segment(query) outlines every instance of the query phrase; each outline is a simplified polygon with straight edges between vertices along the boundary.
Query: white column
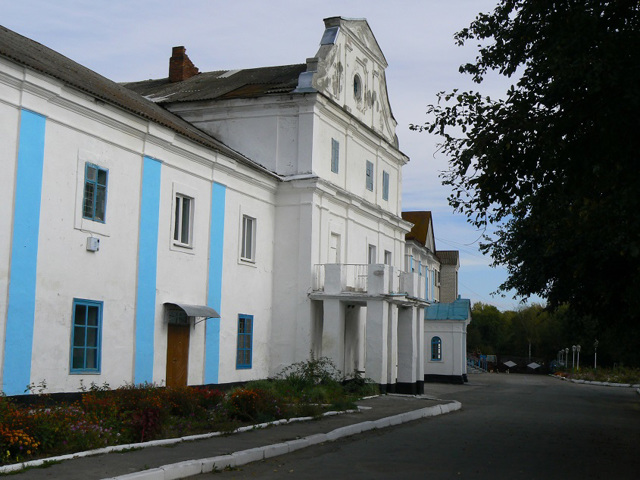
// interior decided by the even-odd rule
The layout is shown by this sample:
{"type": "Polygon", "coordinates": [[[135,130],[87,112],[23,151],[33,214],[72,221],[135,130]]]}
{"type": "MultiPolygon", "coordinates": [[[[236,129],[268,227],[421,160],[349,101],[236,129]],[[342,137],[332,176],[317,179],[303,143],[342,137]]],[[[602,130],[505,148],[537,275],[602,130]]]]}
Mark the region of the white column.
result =
{"type": "Polygon", "coordinates": [[[382,385],[386,385],[387,381],[387,357],[388,353],[387,349],[388,323],[388,303],[382,300],[370,300],[367,302],[366,325],[366,360],[365,364],[366,376],[375,382],[382,385]]]}
{"type": "Polygon", "coordinates": [[[387,304],[388,312],[388,325],[387,348],[387,385],[395,385],[397,382],[398,346],[398,309],[396,305],[385,302],[387,304]]]}
{"type": "Polygon", "coordinates": [[[345,319],[345,306],[340,300],[334,299],[328,299],[323,301],[323,309],[324,315],[323,324],[322,347],[323,356],[329,357],[340,371],[344,373],[344,359],[345,319]]]}
{"type": "Polygon", "coordinates": [[[398,327],[397,331],[398,335],[398,383],[414,384],[418,378],[418,349],[416,308],[411,307],[409,308],[400,308],[398,311],[398,327]]]}

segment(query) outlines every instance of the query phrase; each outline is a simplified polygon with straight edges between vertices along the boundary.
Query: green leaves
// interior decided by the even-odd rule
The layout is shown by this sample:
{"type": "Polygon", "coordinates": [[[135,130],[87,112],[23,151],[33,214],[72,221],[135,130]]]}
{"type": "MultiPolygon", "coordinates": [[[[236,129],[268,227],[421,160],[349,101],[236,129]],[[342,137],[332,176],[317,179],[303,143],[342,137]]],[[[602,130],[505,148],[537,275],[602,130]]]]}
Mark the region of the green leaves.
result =
{"type": "Polygon", "coordinates": [[[479,14],[474,22],[454,36],[459,45],[471,41],[479,42],[477,61],[459,67],[479,84],[490,70],[515,80],[499,101],[475,92],[440,92],[436,104],[427,108],[428,122],[412,129],[441,136],[440,150],[449,158],[449,169],[442,174],[442,183],[451,187],[449,202],[455,210],[466,215],[470,223],[479,228],[492,224],[496,230],[480,247],[498,264],[506,266],[509,276],[501,289],[514,289],[519,296],[540,295],[555,305],[567,303],[577,311],[595,313],[611,321],[638,319],[640,306],[633,288],[640,280],[640,223],[637,219],[640,206],[640,95],[640,2],[593,0],[502,0],[491,14],[479,14]]]}

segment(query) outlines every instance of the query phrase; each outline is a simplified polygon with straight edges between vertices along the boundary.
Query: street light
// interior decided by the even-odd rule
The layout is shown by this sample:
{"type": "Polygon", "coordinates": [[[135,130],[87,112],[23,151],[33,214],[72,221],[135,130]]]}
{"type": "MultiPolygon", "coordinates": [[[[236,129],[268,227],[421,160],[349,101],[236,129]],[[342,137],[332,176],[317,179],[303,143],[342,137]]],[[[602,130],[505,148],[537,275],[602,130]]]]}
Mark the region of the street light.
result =
{"type": "Polygon", "coordinates": [[[597,352],[598,340],[596,339],[594,343],[594,372],[597,368],[597,352]]]}
{"type": "Polygon", "coordinates": [[[577,369],[579,372],[579,356],[581,348],[581,346],[579,345],[577,345],[577,369]]]}
{"type": "Polygon", "coordinates": [[[575,368],[575,359],[576,345],[573,345],[572,348],[572,370],[576,369],[575,368]]]}
{"type": "Polygon", "coordinates": [[[565,354],[565,368],[568,369],[568,355],[569,349],[567,346],[564,350],[565,354]]]}

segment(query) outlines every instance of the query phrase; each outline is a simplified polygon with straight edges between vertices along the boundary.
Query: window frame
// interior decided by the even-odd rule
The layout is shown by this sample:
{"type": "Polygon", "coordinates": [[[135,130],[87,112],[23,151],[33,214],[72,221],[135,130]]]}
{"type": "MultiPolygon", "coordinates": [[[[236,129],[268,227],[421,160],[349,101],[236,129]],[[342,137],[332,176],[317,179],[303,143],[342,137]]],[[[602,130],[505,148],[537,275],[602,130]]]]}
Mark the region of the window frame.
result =
{"type": "Polygon", "coordinates": [[[434,336],[431,340],[431,361],[442,361],[442,339],[438,336],[434,336]]]}
{"type": "Polygon", "coordinates": [[[366,160],[366,189],[370,191],[374,191],[374,166],[372,161],[366,160]]]}
{"type": "Polygon", "coordinates": [[[109,170],[91,162],[86,161],[84,164],[84,176],[82,202],[82,218],[103,224],[106,223],[106,211],[108,188],[108,182],[109,170]],[[104,191],[103,197],[101,201],[102,205],[102,218],[96,218],[96,211],[98,193],[101,187],[104,191]],[[88,192],[88,185],[93,187],[91,212],[88,216],[86,212],[88,192]],[[90,168],[96,170],[95,180],[90,180],[88,177],[88,172],[90,168]],[[104,184],[99,183],[100,173],[104,171],[105,177],[104,184]]]}
{"type": "Polygon", "coordinates": [[[388,201],[389,199],[389,192],[390,176],[388,172],[383,170],[382,183],[382,196],[383,200],[388,201]]]}
{"type": "Polygon", "coordinates": [[[335,173],[339,173],[339,141],[333,138],[332,137],[331,150],[331,172],[335,173]]]}
{"type": "Polygon", "coordinates": [[[104,305],[102,301],[74,298],[73,300],[71,330],[70,347],[70,374],[86,374],[90,373],[97,374],[101,373],[102,335],[103,309],[104,305]],[[83,365],[79,367],[74,366],[74,352],[78,349],[83,350],[83,365]],[[85,306],[85,324],[77,324],[76,314],[79,306],[85,306]],[[87,367],[87,350],[96,350],[95,367],[87,367]],[[84,328],[84,341],[83,345],[75,346],[76,338],[76,328],[84,328]],[[89,308],[97,308],[96,326],[88,325],[89,312],[89,308]],[[87,344],[89,328],[95,329],[95,345],[89,346],[87,344]]]}
{"type": "Polygon", "coordinates": [[[174,195],[172,231],[172,243],[176,246],[186,248],[193,248],[194,219],[195,203],[195,199],[193,196],[180,192],[175,192],[174,195]],[[186,226],[187,236],[187,242],[184,241],[185,226],[184,221],[184,210],[185,200],[189,200],[188,222],[186,226]]]}
{"type": "Polygon", "coordinates": [[[243,213],[241,223],[241,230],[240,259],[245,262],[256,263],[256,247],[257,219],[243,213]],[[250,222],[251,228],[247,230],[247,223],[250,222]],[[247,231],[251,231],[250,238],[247,237],[247,231]],[[247,244],[248,240],[250,240],[249,246],[247,244]]]}
{"type": "Polygon", "coordinates": [[[239,314],[238,317],[237,336],[236,359],[236,369],[252,369],[252,358],[253,354],[252,350],[253,344],[254,319],[253,315],[245,314],[239,314]],[[248,362],[244,361],[248,358],[248,362]],[[247,324],[250,327],[247,329],[247,324]]]}

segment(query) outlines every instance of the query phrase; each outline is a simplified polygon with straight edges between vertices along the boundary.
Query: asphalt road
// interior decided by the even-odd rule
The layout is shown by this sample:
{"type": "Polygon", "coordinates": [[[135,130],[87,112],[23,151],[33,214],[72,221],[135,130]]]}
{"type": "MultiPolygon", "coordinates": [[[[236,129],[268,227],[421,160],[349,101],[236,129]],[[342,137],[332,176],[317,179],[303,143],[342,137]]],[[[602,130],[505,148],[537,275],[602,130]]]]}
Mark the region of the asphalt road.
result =
{"type": "MultiPolygon", "coordinates": [[[[470,374],[470,382],[462,386],[426,384],[426,393],[440,398],[459,400],[463,406],[462,411],[364,434],[216,474],[214,478],[307,479],[457,479],[609,479],[640,479],[640,397],[634,389],[574,384],[539,375],[470,374]]],[[[212,478],[210,473],[193,478],[212,478]]]]}

